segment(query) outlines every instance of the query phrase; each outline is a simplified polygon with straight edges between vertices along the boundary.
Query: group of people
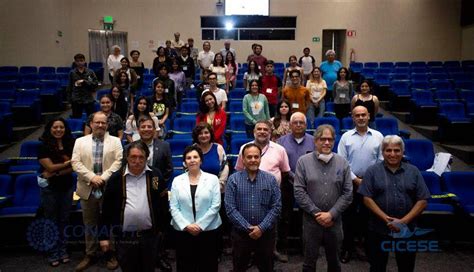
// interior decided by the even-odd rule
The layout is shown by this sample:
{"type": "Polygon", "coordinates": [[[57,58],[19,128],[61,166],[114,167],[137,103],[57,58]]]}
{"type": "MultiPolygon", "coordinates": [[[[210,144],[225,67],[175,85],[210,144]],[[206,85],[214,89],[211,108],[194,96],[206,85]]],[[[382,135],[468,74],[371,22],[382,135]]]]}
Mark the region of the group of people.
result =
{"type": "MultiPolygon", "coordinates": [[[[227,120],[226,110],[227,94],[233,85],[226,74],[224,85],[220,80],[219,71],[210,69],[210,43],[204,42],[204,51],[198,53],[198,63],[206,77],[198,95],[199,109],[192,135],[194,144],[183,151],[183,166],[186,172],[172,179],[173,169],[170,145],[163,138],[164,123],[178,101],[168,102],[175,97],[171,90],[175,82],[167,76],[168,63],[157,63],[158,78],[154,82],[152,98],[138,97],[125,122],[112,109],[117,108],[113,92],[100,99],[101,110],[93,113],[91,92],[97,85],[96,76],[84,66],[85,58],[80,53],[75,56],[76,68],[71,72],[69,88],[74,117],[82,114],[83,109],[89,115],[85,136],[74,140],[64,119],[58,118],[48,123],[41,138],[43,145],[40,150],[41,175],[50,183],[41,190],[45,216],[57,222],[60,232],[67,223],[67,217],[72,198],[72,172],[77,174],[77,193],[80,197],[85,233],[85,256],[75,269],[80,272],[95,263],[101,250],[109,269],[121,267],[123,271],[151,271],[164,260],[164,236],[172,235],[176,246],[177,271],[218,271],[218,256],[222,248],[222,230],[228,223],[231,227],[233,271],[246,271],[251,261],[262,271],[273,271],[274,259],[287,263],[288,237],[295,202],[303,212],[302,232],[304,259],[302,271],[315,271],[320,246],[325,247],[329,271],[341,271],[341,263],[349,262],[355,249],[356,238],[364,241],[372,271],[385,271],[388,253],[381,250],[381,241],[398,239],[395,234],[407,227],[412,230],[430,195],[418,169],[402,160],[404,145],[402,139],[393,135],[384,137],[370,125],[377,111],[378,104],[370,91],[369,81],[360,83],[360,93],[352,97],[352,83],[348,81],[348,70],[338,66],[333,52],[328,52],[328,61],[316,67],[308,49],[304,50],[301,67],[295,65],[296,57],[290,57],[290,65],[285,71],[285,87],[281,90],[282,82],[274,73],[274,62],[262,56],[262,45],[253,45],[254,53],[249,56],[248,93],[242,101],[247,135],[255,140],[241,146],[233,175],[222,143],[227,120]],[[332,152],[336,137],[335,129],[329,125],[320,125],[312,136],[305,131],[314,124],[312,120],[332,91],[335,103],[340,101],[336,114],[347,111],[352,117],[355,128],[344,133],[337,148],[337,153],[332,152]],[[128,144],[123,148],[121,142],[124,123],[128,144]],[[253,74],[261,68],[265,74],[253,74]],[[310,73],[306,73],[310,62],[312,67],[310,73]],[[171,224],[173,233],[166,231],[171,224]]],[[[48,261],[53,267],[70,261],[66,248],[67,237],[60,235],[58,243],[48,253],[48,261]]],[[[415,252],[396,252],[398,267],[404,271],[414,271],[415,252]]],[[[189,58],[190,46],[182,45],[176,33],[175,47],[181,51],[171,59],[189,58]]],[[[235,51],[226,42],[225,55],[235,57],[235,51]]],[[[162,60],[157,50],[158,62],[166,62],[166,58],[162,60]]],[[[170,53],[170,49],[164,51],[167,58],[170,53]]]]}

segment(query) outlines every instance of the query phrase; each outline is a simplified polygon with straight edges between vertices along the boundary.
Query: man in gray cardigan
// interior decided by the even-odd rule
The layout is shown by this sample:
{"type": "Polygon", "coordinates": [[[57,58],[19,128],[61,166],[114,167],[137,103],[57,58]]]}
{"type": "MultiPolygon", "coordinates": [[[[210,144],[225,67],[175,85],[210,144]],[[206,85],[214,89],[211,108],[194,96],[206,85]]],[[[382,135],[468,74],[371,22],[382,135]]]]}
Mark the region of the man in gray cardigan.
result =
{"type": "Polygon", "coordinates": [[[341,214],[350,204],[352,200],[352,183],[350,167],[346,160],[332,151],[335,139],[335,129],[329,125],[320,125],[314,133],[316,151],[302,156],[297,163],[294,181],[294,193],[296,202],[304,210],[303,221],[304,259],[303,266],[303,271],[315,271],[320,246],[324,244],[328,266],[328,271],[341,271],[338,251],[339,251],[343,236],[341,214]]]}

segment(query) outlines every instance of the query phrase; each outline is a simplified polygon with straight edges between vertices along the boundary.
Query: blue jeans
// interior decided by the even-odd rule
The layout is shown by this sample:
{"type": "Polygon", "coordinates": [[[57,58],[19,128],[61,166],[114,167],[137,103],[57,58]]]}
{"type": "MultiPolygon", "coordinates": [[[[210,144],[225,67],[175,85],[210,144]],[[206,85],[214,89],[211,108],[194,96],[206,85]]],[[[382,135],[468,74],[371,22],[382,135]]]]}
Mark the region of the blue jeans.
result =
{"type": "Polygon", "coordinates": [[[314,125],[315,117],[323,117],[325,110],[325,101],[326,100],[322,99],[319,104],[319,107],[315,107],[313,103],[310,103],[308,107],[306,115],[308,120],[308,128],[314,128],[314,125]]]}
{"type": "Polygon", "coordinates": [[[41,189],[41,204],[44,214],[44,218],[48,219],[54,222],[58,229],[58,236],[55,245],[47,252],[48,256],[48,262],[52,262],[57,261],[68,256],[66,249],[67,247],[66,243],[67,241],[64,231],[69,218],[69,214],[72,204],[73,187],[64,192],[51,190],[49,186],[41,189]]]}

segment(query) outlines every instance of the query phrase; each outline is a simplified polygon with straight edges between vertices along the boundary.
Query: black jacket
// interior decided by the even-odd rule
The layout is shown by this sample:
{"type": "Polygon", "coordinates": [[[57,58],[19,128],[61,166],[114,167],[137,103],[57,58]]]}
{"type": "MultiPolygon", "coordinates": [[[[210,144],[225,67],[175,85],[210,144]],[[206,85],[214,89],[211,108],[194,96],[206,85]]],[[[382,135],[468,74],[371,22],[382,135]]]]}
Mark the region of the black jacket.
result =
{"type": "MultiPolygon", "coordinates": [[[[122,175],[125,171],[125,165],[121,169],[112,174],[107,184],[103,197],[102,213],[100,217],[100,227],[99,240],[109,240],[110,229],[115,236],[121,233],[123,224],[126,199],[126,178],[122,175]]],[[[151,168],[152,170],[146,170],[148,199],[153,228],[156,233],[163,231],[170,223],[167,185],[160,171],[155,168],[151,168]]]]}

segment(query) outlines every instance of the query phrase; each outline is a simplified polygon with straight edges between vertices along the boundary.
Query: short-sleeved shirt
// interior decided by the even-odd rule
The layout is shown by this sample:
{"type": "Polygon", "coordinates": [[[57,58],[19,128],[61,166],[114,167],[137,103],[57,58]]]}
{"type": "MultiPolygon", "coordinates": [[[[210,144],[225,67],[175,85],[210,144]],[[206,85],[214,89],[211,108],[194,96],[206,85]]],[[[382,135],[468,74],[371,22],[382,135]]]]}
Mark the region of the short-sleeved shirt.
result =
{"type": "Polygon", "coordinates": [[[310,94],[308,89],[303,86],[299,86],[298,88],[293,88],[292,86],[288,86],[284,88],[283,93],[283,97],[288,100],[288,101],[291,105],[292,109],[292,113],[296,112],[300,112],[304,114],[306,114],[307,108],[307,104],[310,100],[310,94]]]}
{"type": "Polygon", "coordinates": [[[211,51],[205,52],[206,51],[202,51],[200,52],[199,52],[197,60],[200,61],[201,61],[202,66],[207,69],[212,63],[214,59],[215,53],[211,51]]]}
{"type": "Polygon", "coordinates": [[[158,100],[154,95],[150,100],[151,100],[152,110],[156,117],[160,120],[162,119],[166,112],[166,109],[170,107],[170,103],[169,103],[168,99],[164,98],[158,100]]]}
{"type": "MultiPolygon", "coordinates": [[[[419,170],[415,166],[402,162],[399,169],[394,172],[387,168],[384,162],[379,162],[366,170],[363,180],[358,192],[364,196],[373,199],[380,209],[389,216],[400,219],[410,212],[417,201],[430,198],[430,193],[419,170]]],[[[390,231],[385,222],[378,218],[375,214],[371,212],[369,217],[368,226],[369,230],[382,234],[387,235],[390,231]]],[[[413,221],[407,226],[412,230],[415,226],[415,222],[413,221]]]]}
{"type": "MultiPolygon", "coordinates": [[[[43,143],[39,146],[38,153],[38,159],[49,158],[54,164],[58,164],[63,163],[71,159],[72,155],[72,148],[69,150],[54,150],[49,146],[42,142],[43,143]]],[[[72,174],[57,176],[53,176],[48,179],[48,187],[50,190],[64,192],[71,188],[73,185],[73,179],[72,174]]],[[[44,167],[40,167],[40,173],[44,172],[44,167]]]]}
{"type": "Polygon", "coordinates": [[[306,84],[306,88],[310,91],[310,96],[313,103],[316,103],[317,100],[320,99],[322,93],[324,89],[327,89],[326,81],[323,79],[319,82],[309,80],[306,84]]]}
{"type": "MultiPolygon", "coordinates": [[[[260,164],[259,169],[266,171],[274,175],[279,185],[281,183],[282,173],[290,171],[289,160],[285,149],[280,145],[274,142],[270,141],[266,148],[262,149],[262,155],[260,164]]],[[[244,168],[242,160],[242,150],[245,145],[242,145],[240,149],[235,169],[239,171],[243,170],[244,168]]]]}
{"type": "MultiPolygon", "coordinates": [[[[107,120],[107,126],[108,124],[107,130],[109,133],[109,135],[113,136],[118,137],[118,132],[122,130],[123,130],[124,126],[123,121],[119,115],[113,112],[112,112],[108,115],[107,120]]],[[[92,113],[88,118],[88,119],[86,123],[89,127],[89,125],[92,120],[92,113]]]]}
{"type": "Polygon", "coordinates": [[[331,63],[327,61],[322,62],[320,66],[320,70],[321,69],[323,73],[323,77],[327,84],[328,88],[328,90],[332,91],[333,85],[337,78],[337,74],[338,70],[342,67],[342,63],[336,60],[335,61],[331,63]]]}

